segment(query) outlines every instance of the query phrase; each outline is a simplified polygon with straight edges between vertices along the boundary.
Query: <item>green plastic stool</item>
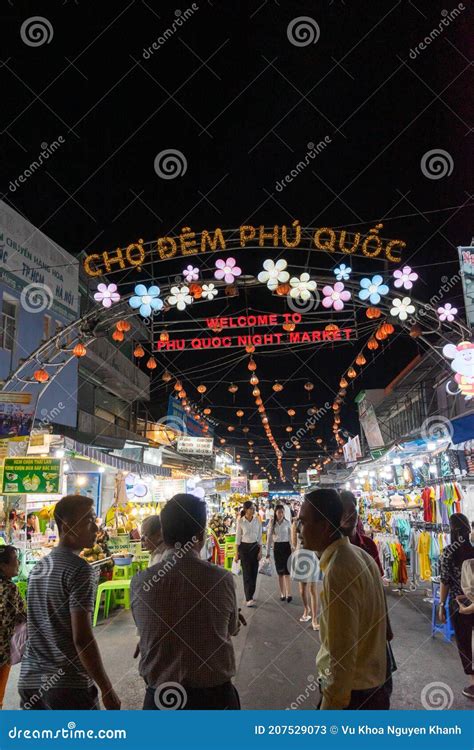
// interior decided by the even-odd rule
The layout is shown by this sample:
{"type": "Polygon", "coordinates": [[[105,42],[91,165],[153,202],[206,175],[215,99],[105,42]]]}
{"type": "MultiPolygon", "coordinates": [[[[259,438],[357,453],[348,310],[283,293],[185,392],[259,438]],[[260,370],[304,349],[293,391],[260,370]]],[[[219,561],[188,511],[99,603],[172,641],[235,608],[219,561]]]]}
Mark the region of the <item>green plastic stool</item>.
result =
{"type": "Polygon", "coordinates": [[[113,580],[121,580],[133,578],[134,572],[133,562],[132,564],[123,566],[119,565],[114,565],[113,572],[113,580]]]}
{"type": "Polygon", "coordinates": [[[101,605],[102,595],[104,593],[104,618],[108,617],[110,609],[112,594],[114,597],[114,604],[118,604],[123,605],[126,610],[130,610],[130,579],[117,580],[107,581],[99,585],[97,590],[94,613],[93,620],[93,627],[96,626],[101,605]]]}
{"type": "Polygon", "coordinates": [[[15,583],[23,600],[26,604],[26,600],[28,584],[27,581],[23,580],[19,580],[15,583]]]}

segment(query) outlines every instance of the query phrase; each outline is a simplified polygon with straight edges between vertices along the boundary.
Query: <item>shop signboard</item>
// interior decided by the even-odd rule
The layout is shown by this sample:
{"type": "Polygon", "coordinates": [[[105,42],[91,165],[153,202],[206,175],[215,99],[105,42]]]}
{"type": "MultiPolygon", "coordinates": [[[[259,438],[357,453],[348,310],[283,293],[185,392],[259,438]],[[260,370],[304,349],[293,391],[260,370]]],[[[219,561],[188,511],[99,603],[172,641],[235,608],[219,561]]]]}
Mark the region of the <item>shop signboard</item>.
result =
{"type": "Polygon", "coordinates": [[[472,330],[474,327],[474,246],[467,247],[458,247],[462,279],[467,324],[472,330]]]}
{"type": "Polygon", "coordinates": [[[221,493],[230,492],[231,488],[231,482],[230,478],[220,478],[216,480],[215,484],[216,492],[221,493]]]}
{"type": "Polygon", "coordinates": [[[39,458],[26,456],[13,458],[5,457],[4,462],[4,470],[2,486],[2,494],[60,494],[61,470],[61,459],[39,458]]]}
{"type": "Polygon", "coordinates": [[[267,493],[269,489],[269,484],[267,479],[255,479],[249,481],[250,489],[250,493],[252,494],[267,493]]]}
{"type": "Polygon", "coordinates": [[[247,476],[240,476],[231,478],[230,485],[232,491],[241,494],[246,494],[248,491],[248,481],[247,476]]]}
{"type": "Polygon", "coordinates": [[[201,456],[212,456],[213,450],[213,438],[200,437],[182,436],[177,439],[177,449],[178,453],[201,456]]]}
{"type": "Polygon", "coordinates": [[[21,392],[17,393],[13,392],[2,392],[0,395],[0,438],[7,437],[25,437],[29,435],[32,429],[36,405],[36,398],[30,393],[21,392]]]}
{"type": "Polygon", "coordinates": [[[362,457],[362,454],[359,435],[357,435],[349,439],[343,447],[343,451],[344,457],[346,464],[351,464],[356,463],[357,459],[362,457]]]}
{"type": "Polygon", "coordinates": [[[366,396],[364,391],[357,399],[359,415],[359,420],[365,434],[369,448],[377,448],[383,446],[384,442],[373,405],[368,403],[366,396]]]}
{"type": "Polygon", "coordinates": [[[206,424],[208,428],[207,436],[212,436],[213,430],[212,424],[206,421],[199,422],[186,412],[180,401],[170,395],[168,403],[168,412],[167,419],[162,421],[164,426],[180,435],[199,436],[203,436],[203,426],[206,424]]]}
{"type": "Polygon", "coordinates": [[[308,473],[306,472],[299,472],[298,475],[298,484],[303,486],[307,486],[308,484],[308,473]]]}

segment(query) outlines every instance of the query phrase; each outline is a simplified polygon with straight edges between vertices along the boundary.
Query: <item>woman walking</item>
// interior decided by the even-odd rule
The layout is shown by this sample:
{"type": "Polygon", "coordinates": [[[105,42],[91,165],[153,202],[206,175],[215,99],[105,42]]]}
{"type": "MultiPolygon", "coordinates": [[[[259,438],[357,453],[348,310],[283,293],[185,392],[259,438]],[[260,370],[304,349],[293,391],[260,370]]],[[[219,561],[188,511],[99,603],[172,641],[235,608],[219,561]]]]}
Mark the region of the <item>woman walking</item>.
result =
{"type": "Polygon", "coordinates": [[[303,614],[300,618],[300,622],[306,623],[311,621],[314,632],[320,629],[317,618],[318,610],[317,582],[321,580],[319,562],[314,551],[308,550],[303,547],[303,542],[298,519],[292,523],[292,544],[295,551],[292,558],[291,565],[291,577],[298,582],[300,593],[303,603],[304,610],[303,614]]]}
{"type": "Polygon", "coordinates": [[[242,568],[244,589],[246,601],[246,606],[251,607],[255,604],[254,598],[258,571],[258,565],[261,558],[262,529],[260,519],[255,513],[255,507],[252,501],[246,501],[243,505],[243,509],[242,514],[237,524],[236,544],[237,550],[235,557],[236,562],[240,559],[242,568]]]}
{"type": "Polygon", "coordinates": [[[280,601],[292,602],[290,575],[288,565],[289,559],[292,552],[291,539],[291,524],[285,517],[284,505],[278,504],[275,509],[273,518],[270,522],[267,534],[267,559],[270,559],[271,550],[273,549],[276,572],[277,572],[280,591],[280,601]]]}
{"type": "Polygon", "coordinates": [[[446,620],[446,603],[448,595],[450,595],[449,608],[459,654],[465,674],[469,676],[470,683],[462,691],[463,695],[474,700],[474,679],[472,637],[474,622],[474,614],[466,613],[460,610],[459,600],[463,595],[461,579],[463,565],[466,561],[474,559],[474,548],[470,541],[470,524],[468,519],[464,514],[456,513],[451,515],[449,519],[451,538],[451,544],[446,547],[440,558],[440,601],[438,613],[439,619],[443,624],[446,620]]]}
{"type": "Polygon", "coordinates": [[[0,710],[3,706],[3,702],[10,669],[10,643],[16,625],[26,621],[26,613],[24,604],[18,589],[11,579],[18,574],[19,564],[16,548],[11,545],[0,546],[0,710]]]}

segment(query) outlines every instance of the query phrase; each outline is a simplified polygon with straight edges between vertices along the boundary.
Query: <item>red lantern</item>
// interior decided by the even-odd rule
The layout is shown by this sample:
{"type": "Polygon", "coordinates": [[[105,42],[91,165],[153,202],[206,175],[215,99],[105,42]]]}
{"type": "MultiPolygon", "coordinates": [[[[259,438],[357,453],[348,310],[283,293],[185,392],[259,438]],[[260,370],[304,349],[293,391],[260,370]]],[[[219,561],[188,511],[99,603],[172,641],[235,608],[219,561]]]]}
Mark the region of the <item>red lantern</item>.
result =
{"type": "Polygon", "coordinates": [[[124,339],[124,333],[121,331],[117,329],[112,334],[112,339],[118,342],[122,342],[124,339]]]}
{"type": "Polygon", "coordinates": [[[156,369],[157,365],[156,359],[152,356],[147,360],[146,367],[149,369],[156,369]]]}
{"type": "Polygon", "coordinates": [[[381,311],[379,308],[373,307],[368,307],[366,311],[366,316],[370,319],[375,319],[380,317],[381,315],[381,311]]]}
{"type": "Polygon", "coordinates": [[[167,331],[162,331],[160,334],[159,338],[160,342],[167,343],[169,340],[169,335],[167,331]]]}
{"type": "Polygon", "coordinates": [[[40,383],[43,383],[49,380],[49,376],[45,369],[41,368],[34,372],[33,376],[36,381],[40,383]]]}
{"type": "Polygon", "coordinates": [[[131,324],[127,321],[123,320],[119,320],[116,324],[116,329],[121,332],[126,332],[130,331],[131,327],[131,324]]]}
{"type": "Polygon", "coordinates": [[[86,355],[87,351],[86,347],[81,343],[77,343],[73,349],[73,354],[78,358],[82,357],[86,355]]]}

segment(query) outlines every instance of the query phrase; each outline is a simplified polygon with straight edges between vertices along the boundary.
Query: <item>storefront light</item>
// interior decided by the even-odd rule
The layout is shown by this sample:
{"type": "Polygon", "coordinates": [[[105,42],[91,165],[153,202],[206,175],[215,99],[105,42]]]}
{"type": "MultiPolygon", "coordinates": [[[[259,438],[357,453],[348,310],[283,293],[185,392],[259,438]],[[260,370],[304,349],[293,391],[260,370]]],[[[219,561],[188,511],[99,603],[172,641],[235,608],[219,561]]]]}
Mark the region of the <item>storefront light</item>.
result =
{"type": "Polygon", "coordinates": [[[401,463],[401,459],[399,458],[394,458],[393,460],[393,464],[396,465],[400,465],[401,463]]]}
{"type": "Polygon", "coordinates": [[[65,452],[64,449],[56,449],[55,452],[55,457],[58,458],[62,458],[65,456],[65,452]]]}
{"type": "Polygon", "coordinates": [[[76,486],[82,487],[83,485],[84,487],[87,482],[87,478],[83,475],[78,475],[75,480],[76,486]]]}
{"type": "Polygon", "coordinates": [[[437,446],[436,442],[429,442],[427,445],[427,450],[429,451],[433,451],[435,450],[437,446]]]}
{"type": "Polygon", "coordinates": [[[429,469],[430,474],[434,476],[437,476],[437,469],[436,465],[432,464],[430,464],[429,469]]]}
{"type": "Polygon", "coordinates": [[[69,463],[65,462],[63,465],[63,471],[66,472],[70,469],[70,467],[69,463]]]}
{"type": "Polygon", "coordinates": [[[369,476],[371,477],[375,477],[376,474],[375,471],[369,471],[369,476]]]}
{"type": "Polygon", "coordinates": [[[105,467],[101,466],[98,467],[98,472],[100,473],[104,473],[105,471],[105,467]]]}
{"type": "Polygon", "coordinates": [[[416,461],[415,459],[414,466],[416,468],[421,468],[423,465],[423,461],[421,459],[417,459],[416,461]]]}

